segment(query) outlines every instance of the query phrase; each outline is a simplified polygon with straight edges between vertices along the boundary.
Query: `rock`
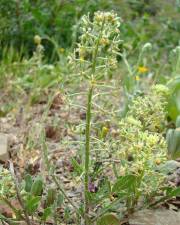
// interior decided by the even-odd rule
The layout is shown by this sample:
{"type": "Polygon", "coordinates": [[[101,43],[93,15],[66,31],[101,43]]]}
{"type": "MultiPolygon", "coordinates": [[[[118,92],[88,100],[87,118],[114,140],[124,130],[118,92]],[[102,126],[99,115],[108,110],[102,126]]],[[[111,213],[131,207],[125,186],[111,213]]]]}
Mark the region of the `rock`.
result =
{"type": "Polygon", "coordinates": [[[166,174],[173,174],[179,167],[180,169],[180,162],[174,160],[170,160],[165,163],[159,166],[158,170],[163,173],[166,174]]]}
{"type": "Polygon", "coordinates": [[[8,146],[8,136],[5,134],[0,133],[0,161],[5,161],[9,159],[8,146]]]}
{"type": "Polygon", "coordinates": [[[150,210],[146,209],[137,212],[133,214],[129,221],[129,224],[132,225],[179,225],[180,223],[180,212],[176,212],[172,210],[162,209],[150,210]]]}
{"type": "Polygon", "coordinates": [[[172,186],[172,184],[176,186],[180,186],[180,163],[179,161],[171,160],[159,166],[158,170],[163,173],[167,176],[167,180],[172,186]]]}

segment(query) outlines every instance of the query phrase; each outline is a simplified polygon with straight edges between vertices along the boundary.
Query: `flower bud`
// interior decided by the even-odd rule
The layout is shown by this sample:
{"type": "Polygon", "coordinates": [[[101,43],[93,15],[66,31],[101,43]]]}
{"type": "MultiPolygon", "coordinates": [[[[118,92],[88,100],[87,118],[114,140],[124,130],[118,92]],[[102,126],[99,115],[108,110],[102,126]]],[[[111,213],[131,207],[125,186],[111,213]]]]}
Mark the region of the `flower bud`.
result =
{"type": "Polygon", "coordinates": [[[104,126],[102,129],[102,138],[105,138],[106,137],[108,132],[109,132],[109,129],[108,128],[104,126]]]}
{"type": "Polygon", "coordinates": [[[143,49],[142,47],[142,51],[151,50],[152,48],[152,44],[148,42],[149,43],[144,44],[143,49]]]}
{"type": "Polygon", "coordinates": [[[35,35],[34,38],[34,42],[36,45],[40,45],[41,43],[41,37],[39,35],[35,35]]]}

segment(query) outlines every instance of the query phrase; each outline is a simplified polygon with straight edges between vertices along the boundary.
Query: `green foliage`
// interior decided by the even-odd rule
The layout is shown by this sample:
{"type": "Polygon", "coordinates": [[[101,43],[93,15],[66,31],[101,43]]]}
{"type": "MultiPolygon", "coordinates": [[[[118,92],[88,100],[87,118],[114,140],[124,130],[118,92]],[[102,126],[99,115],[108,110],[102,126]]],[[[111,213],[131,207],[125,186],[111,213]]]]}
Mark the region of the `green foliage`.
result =
{"type": "Polygon", "coordinates": [[[25,207],[29,215],[31,215],[36,212],[38,208],[40,203],[41,197],[39,196],[28,195],[26,198],[25,203],[25,207]]]}
{"type": "Polygon", "coordinates": [[[177,116],[180,115],[180,77],[178,76],[177,76],[168,82],[168,86],[170,90],[171,93],[169,98],[168,105],[168,114],[171,120],[176,121],[177,116]]]}
{"type": "MultiPolygon", "coordinates": [[[[109,1],[100,0],[96,1],[92,0],[88,1],[84,0],[73,1],[69,0],[65,1],[50,0],[46,1],[42,0],[35,1],[27,0],[13,0],[5,1],[7,0],[2,0],[0,7],[0,15],[1,22],[0,29],[1,31],[0,36],[1,44],[6,45],[12,44],[12,42],[14,46],[20,46],[20,43],[25,45],[29,52],[33,53],[33,37],[37,34],[44,36],[54,37],[54,39],[60,43],[60,46],[65,47],[70,46],[73,38],[76,38],[76,34],[77,30],[76,25],[78,21],[82,14],[89,12],[93,12],[100,8],[102,9],[107,7],[109,5],[109,1]]],[[[49,43],[46,50],[52,55],[52,45],[49,43]]]]}
{"type": "Polygon", "coordinates": [[[20,205],[24,207],[23,209],[15,209],[11,204],[11,200],[13,200],[17,194],[17,190],[15,187],[14,181],[11,176],[11,175],[8,170],[2,169],[0,172],[0,177],[4,177],[5,178],[1,179],[0,186],[0,200],[4,202],[9,207],[13,210],[14,214],[14,220],[18,221],[20,217],[22,220],[22,215],[26,212],[28,216],[35,216],[39,221],[43,221],[46,222],[46,221],[49,217],[53,217],[54,213],[56,213],[52,211],[55,210],[62,205],[63,201],[62,195],[57,193],[57,189],[52,189],[50,188],[47,190],[44,182],[41,177],[37,177],[35,178],[28,174],[26,175],[24,179],[19,185],[18,189],[21,200],[21,201],[20,205]],[[39,207],[43,205],[41,204],[44,204],[41,215],[38,215],[39,209],[39,207]]]}
{"type": "Polygon", "coordinates": [[[138,181],[138,177],[136,175],[130,174],[132,175],[128,175],[119,177],[115,183],[112,188],[112,192],[123,196],[123,195],[127,195],[126,196],[133,192],[135,190],[137,179],[138,181]]]}
{"type": "Polygon", "coordinates": [[[52,188],[49,188],[47,192],[46,205],[48,207],[52,205],[55,201],[57,196],[56,197],[57,193],[56,195],[56,190],[52,188]]]}
{"type": "Polygon", "coordinates": [[[167,132],[167,133],[166,137],[168,145],[168,153],[170,157],[170,158],[175,159],[179,158],[180,156],[180,116],[178,116],[176,120],[176,128],[174,129],[169,129],[167,132]]]}
{"type": "MultiPolygon", "coordinates": [[[[62,80],[61,73],[66,73],[66,69],[64,65],[66,63],[64,59],[64,55],[62,54],[61,62],[57,65],[47,64],[44,58],[44,48],[41,43],[36,45],[36,48],[31,58],[26,57],[22,56],[21,52],[17,53],[13,47],[5,49],[4,48],[3,59],[0,63],[0,72],[1,82],[0,84],[1,88],[8,87],[7,91],[10,96],[12,101],[22,95],[27,95],[29,104],[33,104],[38,102],[42,95],[49,89],[58,85],[58,83],[62,80]]],[[[13,109],[13,104],[9,103],[0,106],[0,117],[5,115],[13,109]]]]}
{"type": "Polygon", "coordinates": [[[176,48],[172,50],[170,57],[172,69],[172,77],[168,82],[167,84],[170,90],[170,95],[168,103],[168,115],[171,120],[176,121],[177,116],[180,114],[180,46],[177,46],[176,48]]]}
{"type": "Polygon", "coordinates": [[[36,179],[33,183],[31,189],[31,194],[35,196],[40,196],[42,194],[43,188],[43,182],[41,178],[36,178],[36,179]]]}
{"type": "Polygon", "coordinates": [[[41,218],[43,222],[44,220],[44,222],[47,221],[48,217],[52,216],[53,212],[52,213],[52,209],[53,208],[49,207],[45,209],[41,218]]]}
{"type": "MultiPolygon", "coordinates": [[[[46,1],[42,0],[35,1],[29,0],[1,0],[0,11],[0,17],[1,21],[0,28],[0,34],[1,46],[7,46],[13,44],[13,46],[18,48],[23,44],[28,53],[32,54],[34,50],[33,41],[33,37],[38,34],[43,37],[53,37],[60,46],[64,48],[74,45],[79,32],[79,21],[82,15],[89,12],[91,15],[98,10],[116,10],[120,16],[121,15],[124,20],[122,27],[122,34],[125,41],[126,45],[130,47],[133,52],[142,43],[152,40],[158,47],[162,48],[169,49],[178,44],[179,38],[179,9],[173,0],[173,3],[161,0],[154,1],[144,0],[126,0],[122,1],[112,0],[78,0],[74,1],[68,0],[64,1],[50,0],[46,1]]],[[[44,39],[42,44],[46,45],[46,56],[52,56],[54,49],[52,43],[44,39]]]]}
{"type": "Polygon", "coordinates": [[[25,181],[25,190],[26,192],[30,192],[32,187],[33,181],[32,177],[30,176],[32,175],[27,174],[24,179],[25,181]]]}

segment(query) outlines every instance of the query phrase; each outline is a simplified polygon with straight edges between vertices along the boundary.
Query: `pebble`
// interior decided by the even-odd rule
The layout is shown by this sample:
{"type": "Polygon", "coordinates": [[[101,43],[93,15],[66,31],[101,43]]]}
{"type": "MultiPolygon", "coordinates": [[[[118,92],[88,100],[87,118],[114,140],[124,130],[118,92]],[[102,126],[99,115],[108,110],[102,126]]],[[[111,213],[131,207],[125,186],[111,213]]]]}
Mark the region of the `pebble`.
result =
{"type": "Polygon", "coordinates": [[[0,161],[3,161],[4,162],[8,160],[9,159],[8,146],[8,135],[6,134],[0,133],[0,161]]]}

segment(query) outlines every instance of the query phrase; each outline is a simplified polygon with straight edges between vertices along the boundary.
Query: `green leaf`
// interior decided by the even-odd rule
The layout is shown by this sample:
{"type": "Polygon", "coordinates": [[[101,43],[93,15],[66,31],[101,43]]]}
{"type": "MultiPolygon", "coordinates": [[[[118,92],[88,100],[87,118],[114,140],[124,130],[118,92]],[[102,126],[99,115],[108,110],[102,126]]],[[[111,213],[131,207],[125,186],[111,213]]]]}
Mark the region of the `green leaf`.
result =
{"type": "Polygon", "coordinates": [[[31,191],[32,195],[38,196],[42,195],[43,187],[43,180],[40,178],[36,178],[36,179],[32,185],[31,191]]]}
{"type": "Polygon", "coordinates": [[[72,166],[73,164],[74,170],[78,173],[76,174],[81,175],[83,173],[83,169],[81,165],[78,163],[76,159],[72,158],[71,160],[72,166]]]}
{"type": "Polygon", "coordinates": [[[138,177],[134,175],[126,175],[128,176],[123,176],[118,178],[112,189],[112,192],[116,193],[120,193],[119,192],[127,190],[128,191],[132,191],[134,188],[137,182],[137,179],[138,177]]]}
{"type": "Polygon", "coordinates": [[[59,194],[57,198],[57,206],[59,207],[63,204],[64,198],[62,194],[59,194]]]}
{"type": "Polygon", "coordinates": [[[180,163],[174,160],[170,160],[168,161],[167,161],[163,164],[161,164],[157,167],[160,172],[165,174],[166,175],[171,174],[179,168],[180,164],[180,163]]]}
{"type": "Polygon", "coordinates": [[[26,192],[30,192],[31,190],[31,189],[33,182],[31,175],[27,174],[25,177],[25,190],[26,192]]]}
{"type": "Polygon", "coordinates": [[[45,209],[44,210],[43,214],[41,218],[43,221],[46,221],[48,217],[52,214],[52,209],[53,208],[49,207],[45,209]]]}
{"type": "Polygon", "coordinates": [[[33,197],[35,196],[29,196],[26,201],[25,205],[27,210],[29,214],[33,214],[37,209],[41,200],[41,198],[42,197],[38,196],[33,197]]]}
{"type": "Polygon", "coordinates": [[[53,204],[56,198],[56,190],[52,188],[48,190],[46,201],[46,206],[49,206],[53,204]]]}
{"type": "Polygon", "coordinates": [[[168,146],[168,154],[171,155],[172,155],[174,147],[173,146],[173,142],[174,144],[173,139],[174,133],[174,129],[170,129],[167,131],[166,138],[168,146]]]}
{"type": "Polygon", "coordinates": [[[173,139],[174,145],[173,144],[174,148],[173,150],[174,150],[172,155],[173,159],[176,159],[180,157],[180,128],[176,128],[174,132],[174,137],[173,139]]]}
{"type": "Polygon", "coordinates": [[[170,188],[166,190],[166,194],[169,198],[172,197],[180,197],[180,187],[176,187],[178,188],[170,188]]]}
{"type": "Polygon", "coordinates": [[[178,116],[176,120],[176,128],[180,128],[180,116],[178,116]]]}
{"type": "Polygon", "coordinates": [[[179,157],[180,157],[180,129],[179,127],[175,129],[169,129],[167,133],[166,138],[168,146],[168,154],[172,157],[170,158],[175,159],[179,157]]]}
{"type": "Polygon", "coordinates": [[[174,78],[168,83],[168,86],[170,90],[171,93],[169,99],[167,108],[169,116],[171,116],[169,117],[175,121],[177,117],[180,113],[180,76],[178,76],[174,78]]]}
{"type": "Polygon", "coordinates": [[[108,213],[110,214],[107,214],[103,216],[97,220],[97,225],[120,225],[120,221],[116,215],[112,213],[108,213]]]}

